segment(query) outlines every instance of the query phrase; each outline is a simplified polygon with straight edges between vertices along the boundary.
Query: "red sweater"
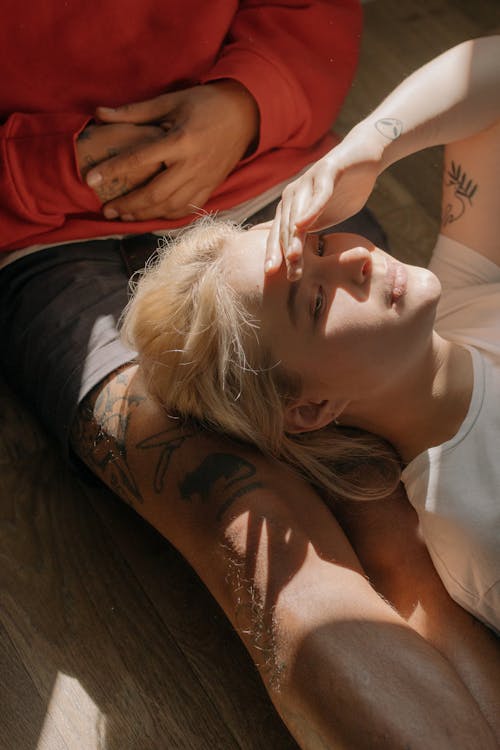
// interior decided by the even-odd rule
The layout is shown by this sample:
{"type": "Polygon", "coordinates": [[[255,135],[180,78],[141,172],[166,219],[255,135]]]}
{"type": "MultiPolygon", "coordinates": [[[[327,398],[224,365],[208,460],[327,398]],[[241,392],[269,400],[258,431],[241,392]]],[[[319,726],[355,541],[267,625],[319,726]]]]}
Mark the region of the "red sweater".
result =
{"type": "Polygon", "coordinates": [[[260,108],[260,137],[257,150],[231,173],[206,204],[205,210],[228,209],[279,183],[325,152],[333,144],[328,132],[349,88],[356,65],[361,25],[361,11],[357,0],[191,0],[102,0],[96,5],[74,0],[4,0],[0,28],[0,147],[0,250],[5,251],[39,243],[45,244],[109,235],[169,229],[189,221],[109,222],[102,217],[98,197],[80,178],[75,155],[75,140],[99,104],[114,106],[153,97],[161,93],[221,78],[235,78],[250,90],[260,108]]]}

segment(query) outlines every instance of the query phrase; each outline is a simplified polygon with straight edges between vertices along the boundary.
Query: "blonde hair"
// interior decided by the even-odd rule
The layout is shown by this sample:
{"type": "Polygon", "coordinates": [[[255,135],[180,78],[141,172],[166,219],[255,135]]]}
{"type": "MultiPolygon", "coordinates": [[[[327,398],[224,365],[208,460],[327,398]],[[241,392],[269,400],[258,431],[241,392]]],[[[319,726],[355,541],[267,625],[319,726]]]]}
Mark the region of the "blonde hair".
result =
{"type": "Polygon", "coordinates": [[[400,466],[394,451],[381,439],[369,433],[333,425],[319,431],[292,436],[285,432],[284,409],[287,402],[300,394],[301,383],[298,375],[288,371],[273,359],[272,354],[259,340],[259,321],[252,317],[250,301],[231,287],[226,278],[223,248],[228,241],[237,241],[242,231],[238,225],[205,217],[162,248],[135,285],[134,293],[122,317],[122,335],[126,343],[136,350],[148,390],[171,415],[186,420],[194,420],[202,425],[255,445],[264,453],[284,461],[319,488],[337,496],[352,499],[381,498],[392,492],[400,479],[400,466]]]}

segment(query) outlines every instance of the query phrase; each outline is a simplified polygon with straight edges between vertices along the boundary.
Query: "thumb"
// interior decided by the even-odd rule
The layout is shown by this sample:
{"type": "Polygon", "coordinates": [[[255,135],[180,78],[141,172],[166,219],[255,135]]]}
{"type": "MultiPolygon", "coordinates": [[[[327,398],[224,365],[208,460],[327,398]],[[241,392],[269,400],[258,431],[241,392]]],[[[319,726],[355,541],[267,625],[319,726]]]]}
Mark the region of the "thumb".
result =
{"type": "Polygon", "coordinates": [[[140,124],[160,121],[167,115],[174,105],[173,99],[174,95],[164,94],[163,95],[147,100],[139,102],[125,104],[115,108],[100,106],[96,108],[96,115],[102,122],[113,123],[123,123],[140,124]]]}

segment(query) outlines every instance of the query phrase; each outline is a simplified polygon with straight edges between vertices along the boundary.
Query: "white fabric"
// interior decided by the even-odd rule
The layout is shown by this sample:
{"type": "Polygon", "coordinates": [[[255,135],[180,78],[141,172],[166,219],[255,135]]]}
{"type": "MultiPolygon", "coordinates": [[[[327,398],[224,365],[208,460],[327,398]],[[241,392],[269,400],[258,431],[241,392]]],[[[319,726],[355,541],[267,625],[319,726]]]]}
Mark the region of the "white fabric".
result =
{"type": "Polygon", "coordinates": [[[444,338],[467,345],[472,355],[474,378],[473,394],[467,415],[459,431],[452,439],[417,456],[403,471],[403,480],[410,500],[419,515],[421,530],[437,571],[452,598],[495,630],[500,633],[500,267],[483,256],[458,242],[439,236],[430,267],[443,284],[443,294],[438,308],[436,329],[444,338]]]}

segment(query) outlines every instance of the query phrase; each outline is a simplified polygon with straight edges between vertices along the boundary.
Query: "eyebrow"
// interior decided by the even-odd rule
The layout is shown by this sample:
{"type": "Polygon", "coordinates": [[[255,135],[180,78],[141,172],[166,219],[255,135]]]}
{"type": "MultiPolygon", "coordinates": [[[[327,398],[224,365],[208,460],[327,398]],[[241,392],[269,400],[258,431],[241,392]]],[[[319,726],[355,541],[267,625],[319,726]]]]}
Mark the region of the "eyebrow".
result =
{"type": "Polygon", "coordinates": [[[301,279],[290,283],[286,304],[289,318],[294,328],[298,327],[297,326],[297,311],[295,306],[296,300],[297,295],[300,287],[301,279]]]}

